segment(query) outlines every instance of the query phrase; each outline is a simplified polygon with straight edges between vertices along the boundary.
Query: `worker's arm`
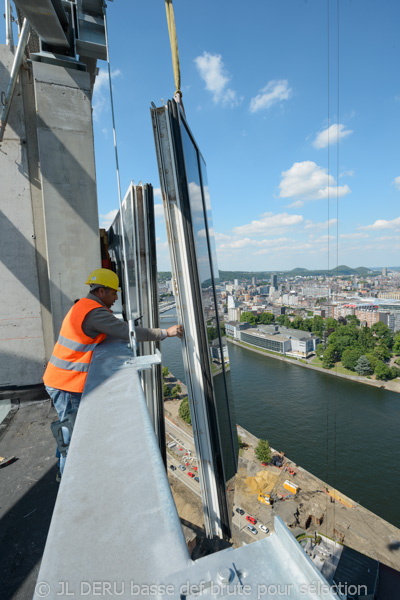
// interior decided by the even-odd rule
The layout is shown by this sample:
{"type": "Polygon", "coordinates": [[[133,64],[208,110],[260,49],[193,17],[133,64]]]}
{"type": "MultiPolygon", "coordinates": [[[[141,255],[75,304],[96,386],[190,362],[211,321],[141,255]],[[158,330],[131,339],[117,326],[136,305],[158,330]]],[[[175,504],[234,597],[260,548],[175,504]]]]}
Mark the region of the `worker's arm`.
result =
{"type": "MultiPolygon", "coordinates": [[[[127,322],[120,320],[116,317],[105,307],[99,305],[99,307],[89,312],[86,316],[83,322],[82,327],[83,332],[88,336],[94,338],[100,333],[104,333],[127,341],[129,340],[129,327],[127,322]]],[[[178,325],[165,330],[157,328],[150,329],[139,327],[135,327],[136,338],[138,342],[151,341],[160,341],[166,337],[173,337],[175,336],[182,337],[182,326],[178,325]]]]}

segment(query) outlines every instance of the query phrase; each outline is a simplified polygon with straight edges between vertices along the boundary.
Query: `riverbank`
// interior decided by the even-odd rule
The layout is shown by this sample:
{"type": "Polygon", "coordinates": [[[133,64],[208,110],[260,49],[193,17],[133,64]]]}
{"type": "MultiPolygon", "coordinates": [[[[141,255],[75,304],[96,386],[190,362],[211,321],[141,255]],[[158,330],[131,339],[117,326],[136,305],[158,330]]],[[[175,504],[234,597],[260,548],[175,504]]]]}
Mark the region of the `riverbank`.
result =
{"type": "MultiPolygon", "coordinates": [[[[339,491],[277,450],[273,450],[273,454],[280,454],[284,461],[284,468],[277,468],[271,464],[264,466],[256,459],[254,451],[259,441],[257,437],[238,424],[237,431],[245,445],[240,454],[235,486],[235,507],[240,507],[259,521],[267,526],[271,533],[274,531],[274,516],[279,515],[295,536],[305,532],[310,535],[322,534],[387,565],[400,571],[400,556],[396,549],[396,544],[400,538],[399,529],[339,491]],[[259,491],[271,494],[276,500],[271,507],[257,501],[259,491]],[[300,487],[297,495],[288,497],[288,491],[282,486],[287,478],[300,487]]],[[[186,521],[195,524],[197,530],[203,530],[203,518],[199,500],[189,489],[183,486],[179,489],[175,486],[173,491],[179,515],[186,521]]],[[[166,417],[183,430],[185,436],[193,436],[192,428],[182,421],[179,416],[179,400],[169,400],[164,404],[166,417]]],[[[244,541],[248,543],[257,539],[243,532],[246,522],[234,510],[233,517],[233,546],[240,546],[244,541]]],[[[174,482],[175,478],[169,477],[174,482]]]]}
{"type": "Polygon", "coordinates": [[[400,383],[393,381],[376,381],[365,377],[348,375],[347,374],[339,373],[333,369],[327,369],[309,364],[303,359],[290,358],[268,351],[256,348],[248,344],[239,341],[227,336],[226,338],[229,342],[238,346],[252,351],[258,354],[270,357],[284,362],[314,370],[319,372],[370,386],[388,390],[393,392],[400,393],[400,383]]]}
{"type": "Polygon", "coordinates": [[[275,515],[279,515],[295,536],[302,532],[322,534],[387,565],[400,571],[400,556],[396,548],[400,534],[399,529],[347,496],[336,490],[327,483],[291,460],[288,456],[273,449],[273,454],[280,454],[284,459],[285,468],[278,468],[270,464],[264,467],[255,457],[255,448],[260,440],[238,424],[237,430],[246,447],[239,458],[239,468],[236,477],[235,503],[264,524],[273,532],[275,515]],[[270,494],[277,499],[271,507],[257,501],[259,491],[270,494]],[[287,478],[300,487],[297,496],[289,495],[282,485],[287,478]]]}

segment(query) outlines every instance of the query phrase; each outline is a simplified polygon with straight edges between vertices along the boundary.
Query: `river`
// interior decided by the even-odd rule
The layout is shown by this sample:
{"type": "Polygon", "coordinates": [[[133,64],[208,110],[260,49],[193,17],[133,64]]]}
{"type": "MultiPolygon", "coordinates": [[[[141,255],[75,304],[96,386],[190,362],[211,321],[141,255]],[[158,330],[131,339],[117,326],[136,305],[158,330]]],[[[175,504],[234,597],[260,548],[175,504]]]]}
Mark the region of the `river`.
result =
{"type": "MultiPolygon", "coordinates": [[[[285,452],[290,459],[378,515],[400,528],[400,394],[335,377],[261,355],[229,343],[229,352],[237,422],[256,436],[269,440],[272,447],[285,452]]],[[[185,381],[181,351],[181,342],[176,338],[169,338],[162,343],[163,362],[180,380],[185,381]]],[[[168,327],[174,322],[162,319],[162,327],[168,327]]]]}

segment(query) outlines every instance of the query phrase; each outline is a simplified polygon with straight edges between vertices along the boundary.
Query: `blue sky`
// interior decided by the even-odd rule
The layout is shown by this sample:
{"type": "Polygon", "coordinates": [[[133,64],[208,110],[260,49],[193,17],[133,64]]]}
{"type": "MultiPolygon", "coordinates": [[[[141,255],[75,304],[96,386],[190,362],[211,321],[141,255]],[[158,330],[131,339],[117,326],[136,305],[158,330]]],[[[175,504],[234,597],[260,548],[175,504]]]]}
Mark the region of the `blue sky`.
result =
{"type": "MultiPolygon", "coordinates": [[[[233,270],[275,270],[296,268],[332,268],[338,264],[375,267],[400,265],[400,163],[399,156],[400,110],[400,44],[399,40],[400,4],[394,0],[339,0],[339,22],[337,0],[251,0],[245,3],[234,0],[205,0],[201,2],[174,0],[180,58],[183,99],[188,122],[206,161],[219,268],[233,270]]],[[[164,0],[116,0],[108,3],[108,24],[122,191],[126,190],[131,180],[152,183],[156,191],[159,270],[170,269],[149,108],[151,100],[158,106],[175,92],[164,0]]],[[[106,63],[99,61],[100,74],[94,92],[94,122],[99,210],[104,225],[118,206],[117,188],[106,63]]]]}

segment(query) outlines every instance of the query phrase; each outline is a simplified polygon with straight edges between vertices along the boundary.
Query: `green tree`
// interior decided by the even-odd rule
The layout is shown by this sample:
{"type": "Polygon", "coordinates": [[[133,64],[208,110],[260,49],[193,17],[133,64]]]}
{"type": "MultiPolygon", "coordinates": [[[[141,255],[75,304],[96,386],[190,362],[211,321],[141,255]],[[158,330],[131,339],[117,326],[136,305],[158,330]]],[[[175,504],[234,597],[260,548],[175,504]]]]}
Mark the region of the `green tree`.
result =
{"type": "Polygon", "coordinates": [[[370,363],[371,365],[372,370],[375,371],[375,368],[378,361],[378,358],[372,353],[366,353],[366,357],[370,363]]]}
{"type": "Polygon", "coordinates": [[[279,315],[275,320],[276,323],[282,326],[287,327],[291,327],[291,323],[290,320],[287,315],[279,315]]]}
{"type": "Polygon", "coordinates": [[[260,439],[257,446],[255,450],[255,454],[258,460],[268,463],[271,461],[272,455],[271,450],[269,444],[267,440],[260,439]]]}
{"type": "Polygon", "coordinates": [[[353,325],[359,326],[360,324],[360,320],[354,315],[347,315],[346,319],[348,323],[348,324],[353,325]]]}
{"type": "Polygon", "coordinates": [[[376,364],[375,371],[374,369],[375,375],[377,380],[385,380],[389,378],[390,376],[390,370],[388,366],[383,362],[379,359],[376,364]]]}
{"type": "Polygon", "coordinates": [[[323,343],[319,343],[321,344],[318,344],[316,350],[316,355],[319,357],[317,358],[321,358],[321,354],[322,356],[324,352],[324,347],[323,343]]]}
{"type": "Polygon", "coordinates": [[[330,345],[324,350],[322,362],[324,368],[331,368],[335,363],[339,359],[337,349],[332,345],[330,345]]]}
{"type": "Polygon", "coordinates": [[[171,397],[171,391],[169,387],[165,382],[163,385],[163,394],[164,398],[168,398],[171,397]]]}
{"type": "Polygon", "coordinates": [[[368,359],[365,355],[361,355],[357,362],[356,366],[355,367],[355,371],[361,376],[365,376],[371,374],[373,371],[371,364],[368,359]]]}
{"type": "Polygon", "coordinates": [[[189,404],[188,397],[187,397],[182,400],[180,404],[178,413],[180,418],[190,425],[192,424],[189,404]]]}
{"type": "Polygon", "coordinates": [[[302,329],[303,321],[302,317],[298,316],[296,316],[292,322],[291,327],[295,329],[302,329]]]}
{"type": "Polygon", "coordinates": [[[169,369],[166,365],[162,370],[162,374],[164,378],[168,376],[169,372],[169,369]]]}
{"type": "Polygon", "coordinates": [[[390,350],[389,349],[384,342],[379,342],[375,347],[373,351],[373,354],[375,354],[379,360],[384,361],[390,358],[391,354],[390,350]]]}
{"type": "Polygon", "coordinates": [[[393,379],[394,379],[400,376],[400,370],[398,367],[394,366],[393,365],[390,369],[390,378],[393,379]]]}
{"type": "Polygon", "coordinates": [[[337,322],[334,318],[330,317],[329,316],[326,320],[326,328],[334,330],[336,328],[337,322]]]}
{"type": "Polygon", "coordinates": [[[307,318],[305,319],[304,319],[302,324],[300,328],[301,330],[310,332],[311,330],[312,332],[312,327],[313,323],[312,319],[307,318]]]}
{"type": "Polygon", "coordinates": [[[246,311],[242,313],[240,319],[241,322],[247,322],[253,325],[256,325],[258,321],[258,318],[252,312],[246,311]]]}
{"type": "Polygon", "coordinates": [[[397,334],[394,338],[394,342],[392,350],[395,355],[398,356],[400,355],[400,334],[397,334]]]}
{"type": "Polygon", "coordinates": [[[243,441],[241,437],[241,436],[238,435],[238,445],[239,449],[241,449],[245,447],[246,445],[243,441]]]}
{"type": "Polygon", "coordinates": [[[274,322],[275,318],[273,314],[269,312],[265,312],[261,314],[259,318],[259,323],[264,324],[270,324],[274,322]]]}
{"type": "Polygon", "coordinates": [[[218,331],[217,327],[212,326],[208,326],[207,328],[207,332],[208,340],[209,343],[218,337],[218,331]]]}
{"type": "Polygon", "coordinates": [[[323,329],[324,325],[324,321],[322,317],[318,315],[315,315],[312,320],[312,326],[311,331],[316,334],[320,337],[322,337],[323,329]]]}
{"type": "Polygon", "coordinates": [[[178,383],[177,385],[173,387],[171,393],[172,397],[176,398],[181,392],[182,390],[180,385],[178,383]]]}
{"type": "Polygon", "coordinates": [[[364,352],[366,353],[370,351],[374,348],[376,342],[372,333],[371,329],[367,327],[361,327],[358,331],[358,341],[359,345],[363,348],[364,352]]]}
{"type": "Polygon", "coordinates": [[[342,355],[341,361],[343,366],[348,369],[354,371],[360,357],[363,353],[362,349],[356,348],[347,348],[342,355]]]}
{"type": "Polygon", "coordinates": [[[371,330],[376,337],[380,340],[389,348],[391,348],[393,344],[393,334],[389,328],[386,324],[380,321],[376,323],[372,326],[371,330]]]}

